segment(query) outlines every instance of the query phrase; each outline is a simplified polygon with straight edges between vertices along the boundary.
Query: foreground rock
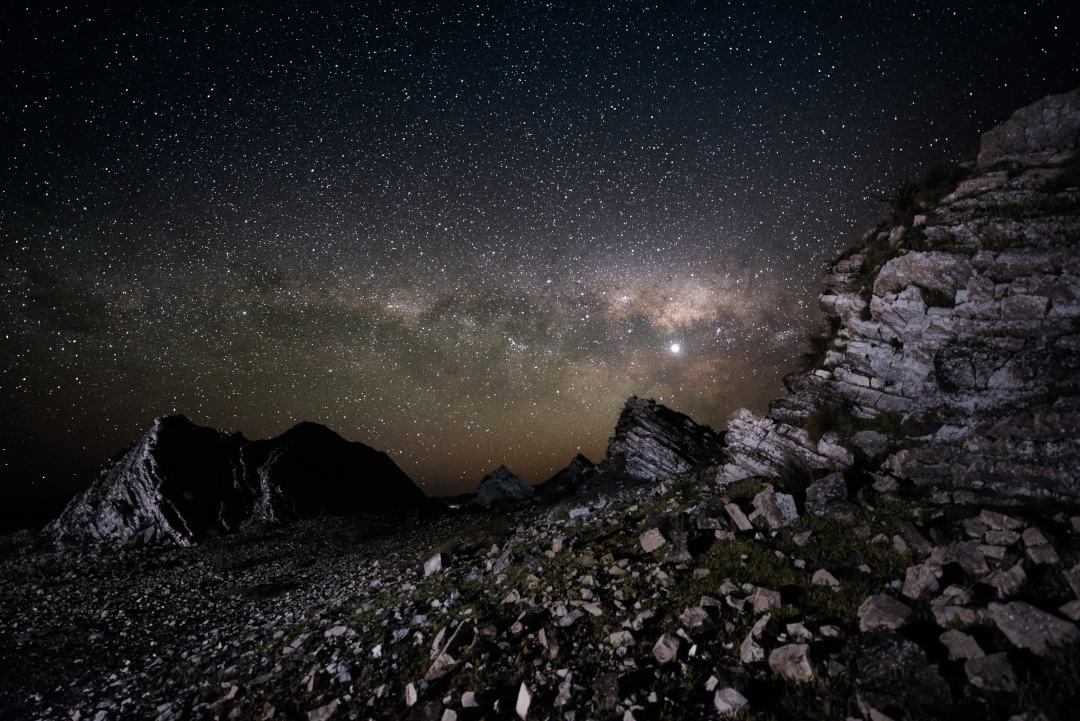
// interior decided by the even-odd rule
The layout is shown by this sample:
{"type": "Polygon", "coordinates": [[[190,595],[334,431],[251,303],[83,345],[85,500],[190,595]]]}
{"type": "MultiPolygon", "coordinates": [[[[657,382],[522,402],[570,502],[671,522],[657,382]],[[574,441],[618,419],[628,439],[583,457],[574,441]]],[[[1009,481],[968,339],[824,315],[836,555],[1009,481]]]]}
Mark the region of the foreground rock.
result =
{"type": "Polygon", "coordinates": [[[633,397],[628,399],[616,425],[615,434],[609,441],[606,460],[608,467],[623,471],[632,477],[657,480],[688,471],[698,463],[714,456],[719,452],[720,440],[711,428],[697,424],[688,417],[649,400],[633,397]]]}

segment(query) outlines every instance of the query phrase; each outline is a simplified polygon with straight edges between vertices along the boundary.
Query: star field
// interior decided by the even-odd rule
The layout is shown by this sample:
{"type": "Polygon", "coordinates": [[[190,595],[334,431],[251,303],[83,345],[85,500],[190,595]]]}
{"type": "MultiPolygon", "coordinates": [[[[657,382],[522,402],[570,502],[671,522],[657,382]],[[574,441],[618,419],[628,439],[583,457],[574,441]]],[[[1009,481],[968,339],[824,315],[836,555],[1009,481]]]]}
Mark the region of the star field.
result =
{"type": "Polygon", "coordinates": [[[292,10],[11,10],[3,31],[3,174],[0,189],[0,418],[5,493],[74,491],[88,483],[102,463],[165,413],[181,412],[196,422],[269,438],[306,419],[389,453],[431,495],[466,492],[502,462],[534,483],[546,479],[579,452],[599,461],[624,399],[648,396],[719,429],[741,405],[760,411],[777,395],[819,320],[816,299],[823,264],[884,214],[873,195],[941,160],[971,158],[980,134],[1037,98],[1080,85],[1076,14],[1068,3],[1026,3],[1008,7],[922,3],[621,3],[616,6],[523,2],[439,7],[390,3],[292,10]]]}

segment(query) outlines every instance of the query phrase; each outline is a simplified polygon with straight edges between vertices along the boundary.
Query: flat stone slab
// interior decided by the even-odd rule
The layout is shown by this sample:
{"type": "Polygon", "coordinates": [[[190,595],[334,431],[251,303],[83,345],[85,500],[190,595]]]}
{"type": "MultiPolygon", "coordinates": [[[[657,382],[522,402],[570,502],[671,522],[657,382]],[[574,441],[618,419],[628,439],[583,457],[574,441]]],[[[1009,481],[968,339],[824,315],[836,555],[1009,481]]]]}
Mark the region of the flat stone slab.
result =
{"type": "Polygon", "coordinates": [[[1075,624],[1052,615],[1021,601],[1016,601],[1005,604],[991,603],[988,607],[989,616],[997,626],[1009,639],[1017,647],[1029,649],[1038,656],[1045,655],[1047,645],[1060,646],[1076,640],[1080,637],[1080,631],[1075,624]]]}
{"type": "Polygon", "coordinates": [[[640,536],[640,544],[645,552],[650,553],[666,544],[666,540],[658,529],[654,528],[648,530],[640,536]]]}
{"type": "Polygon", "coordinates": [[[959,631],[953,630],[949,630],[942,634],[939,638],[942,644],[948,648],[951,660],[982,658],[985,654],[973,637],[959,631]]]}
{"type": "Polygon", "coordinates": [[[972,686],[985,690],[1012,692],[1016,691],[1016,677],[1005,652],[986,656],[982,656],[968,659],[965,663],[965,671],[972,686]]]}
{"type": "Polygon", "coordinates": [[[875,594],[867,598],[860,606],[857,613],[860,620],[860,630],[865,632],[877,628],[883,628],[895,629],[901,626],[911,612],[911,608],[897,600],[885,594],[875,594]]]}

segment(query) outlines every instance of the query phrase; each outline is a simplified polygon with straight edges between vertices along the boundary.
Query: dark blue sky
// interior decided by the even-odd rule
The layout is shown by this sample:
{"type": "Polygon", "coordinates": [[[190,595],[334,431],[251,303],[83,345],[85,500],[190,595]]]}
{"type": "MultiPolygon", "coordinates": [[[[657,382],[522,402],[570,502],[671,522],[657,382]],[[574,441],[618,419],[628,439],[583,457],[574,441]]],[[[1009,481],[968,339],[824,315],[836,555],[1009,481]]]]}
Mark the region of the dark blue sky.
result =
{"type": "Polygon", "coordinates": [[[626,396],[650,396],[720,429],[737,406],[764,409],[818,321],[815,297],[822,264],[884,214],[872,195],[938,161],[972,157],[980,134],[1036,98],[1080,86],[1076,11],[1070,3],[955,4],[889,3],[621,3],[616,6],[538,3],[430,7],[392,3],[284,10],[150,7],[108,11],[16,9],[3,18],[0,216],[0,436],[6,472],[0,492],[69,490],[86,484],[104,461],[164,413],[183,412],[195,421],[263,438],[310,419],[387,452],[430,493],[464,492],[502,462],[537,483],[581,451],[598,461],[626,396]]]}

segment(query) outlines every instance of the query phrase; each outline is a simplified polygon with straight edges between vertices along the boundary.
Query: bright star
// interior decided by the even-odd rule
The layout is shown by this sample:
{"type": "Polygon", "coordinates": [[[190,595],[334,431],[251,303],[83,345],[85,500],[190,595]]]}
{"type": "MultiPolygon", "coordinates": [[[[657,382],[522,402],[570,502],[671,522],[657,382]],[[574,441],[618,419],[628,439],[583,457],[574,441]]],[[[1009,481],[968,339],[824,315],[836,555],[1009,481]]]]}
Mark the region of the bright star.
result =
{"type": "Polygon", "coordinates": [[[670,347],[670,351],[674,354],[678,354],[680,351],[680,345],[677,343],[672,343],[670,347]]]}

